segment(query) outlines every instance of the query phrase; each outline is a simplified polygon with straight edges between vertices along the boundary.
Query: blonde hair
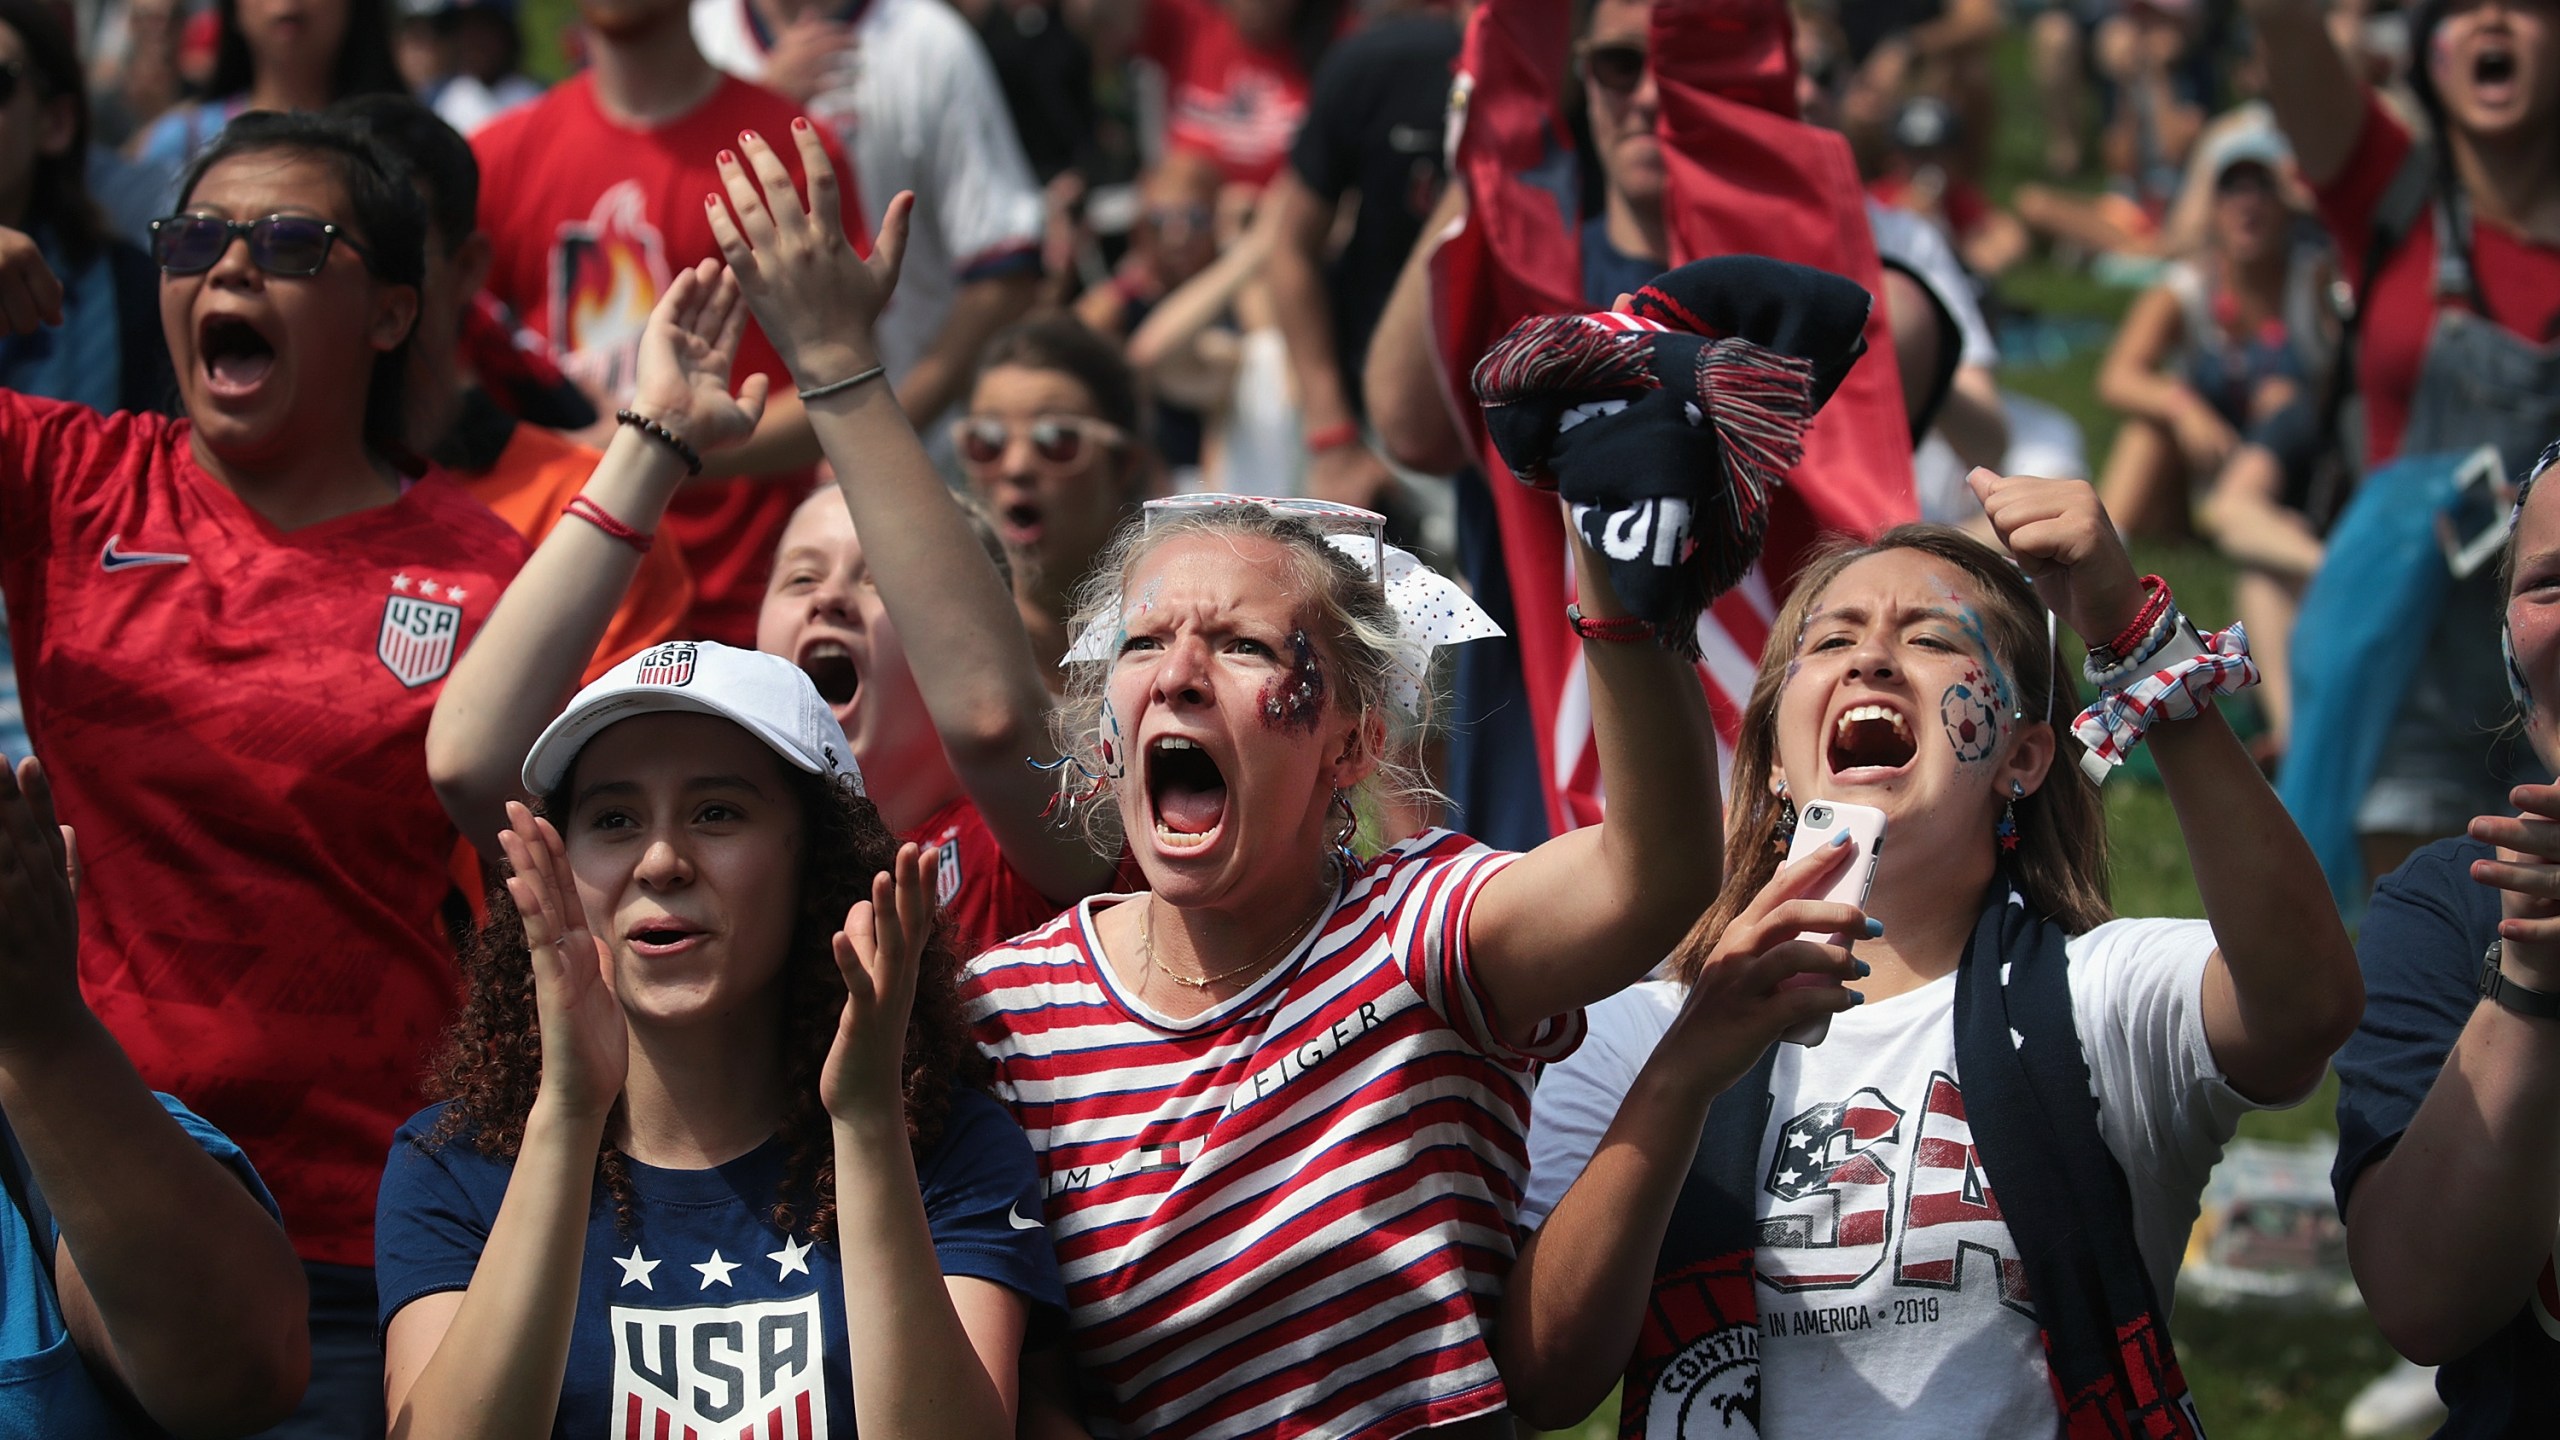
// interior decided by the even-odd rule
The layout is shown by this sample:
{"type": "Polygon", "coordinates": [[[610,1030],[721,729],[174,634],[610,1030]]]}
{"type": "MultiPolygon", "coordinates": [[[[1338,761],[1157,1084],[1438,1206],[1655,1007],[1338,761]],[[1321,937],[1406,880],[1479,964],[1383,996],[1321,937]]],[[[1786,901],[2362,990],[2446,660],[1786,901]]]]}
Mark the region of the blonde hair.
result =
{"type": "MultiPolygon", "coordinates": [[[[1330,703],[1361,719],[1356,733],[1377,763],[1353,792],[1354,809],[1416,795],[1437,795],[1420,771],[1387,745],[1398,681],[1420,683],[1424,715],[1431,707],[1430,677],[1411,673],[1397,620],[1379,580],[1305,521],[1254,503],[1182,513],[1149,526],[1142,517],[1121,526],[1079,587],[1067,634],[1080,637],[1097,625],[1119,630],[1125,609],[1127,580],[1152,553],[1175,540],[1199,536],[1250,537],[1274,542],[1284,548],[1301,598],[1315,612],[1307,630],[1336,689],[1330,703]]],[[[1099,853],[1116,854],[1124,840],[1117,803],[1089,803],[1108,793],[1115,761],[1104,752],[1108,686],[1118,646],[1103,661],[1069,665],[1066,692],[1050,721],[1058,753],[1061,819],[1071,816],[1099,853]]],[[[1124,767],[1135,758],[1115,745],[1116,762],[1124,767]]]]}
{"type": "MultiPolygon", "coordinates": [[[[1776,618],[1744,711],[1728,792],[1725,879],[1719,895],[1675,952],[1675,968],[1684,982],[1693,981],[1721,936],[1779,869],[1781,807],[1769,783],[1776,756],[1776,711],[1807,617],[1836,578],[1856,561],[1893,550],[1917,551],[1956,566],[1971,578],[1983,601],[1983,628],[1997,660],[2014,679],[2018,707],[2032,725],[2052,715],[2058,749],[2042,785],[2014,804],[2020,842],[2006,869],[2028,905],[2079,934],[2110,918],[2106,824],[2098,787],[2079,769],[2080,744],[2066,723],[2077,711],[2076,687],[2047,638],[2045,607],[2008,559],[1957,528],[1934,524],[1908,524],[1891,529],[1870,545],[1840,540],[1814,552],[1776,618]]],[[[1995,843],[1987,827],[1981,843],[1995,843]]]]}

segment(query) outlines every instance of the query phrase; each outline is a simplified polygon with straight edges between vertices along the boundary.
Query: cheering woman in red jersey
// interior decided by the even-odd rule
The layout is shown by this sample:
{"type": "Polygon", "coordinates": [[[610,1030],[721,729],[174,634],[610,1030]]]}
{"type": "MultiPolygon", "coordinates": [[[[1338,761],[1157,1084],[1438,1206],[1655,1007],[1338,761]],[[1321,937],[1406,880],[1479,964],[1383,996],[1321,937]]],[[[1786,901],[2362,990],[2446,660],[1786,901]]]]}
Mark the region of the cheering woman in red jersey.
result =
{"type": "Polygon", "coordinates": [[[430,737],[430,767],[453,815],[477,836],[494,835],[524,752],[563,702],[685,471],[685,454],[713,450],[752,430],[765,385],[752,376],[733,401],[725,388],[746,298],[793,373],[840,487],[803,503],[784,535],[758,625],[758,645],[807,669],[845,727],[883,817],[896,832],[942,853],[941,900],[967,953],[1047,921],[1061,905],[1108,885],[1110,865],[1043,819],[1049,782],[1026,763],[1053,759],[1043,731],[1048,701],[1010,592],[872,366],[871,325],[894,285],[910,208],[893,202],[871,260],[862,259],[833,219],[834,169],[812,129],[796,127],[801,161],[827,190],[821,219],[799,210],[778,155],[754,136],[720,161],[735,203],[753,192],[746,166],[771,173],[772,215],[791,203],[794,240],[823,230],[835,248],[800,247],[777,257],[767,222],[751,221],[752,249],[723,215],[714,226],[740,271],[733,279],[711,261],[682,277],[653,314],[641,347],[639,387],[622,432],[581,497],[600,522],[558,527],[544,542],[483,640],[463,663],[430,737]],[[858,534],[896,536],[898,544],[867,551],[858,534]]]}
{"type": "MultiPolygon", "coordinates": [[[[417,1077],[455,1002],[452,944],[439,915],[454,836],[426,780],[422,738],[440,680],[524,555],[520,540],[455,486],[404,470],[402,376],[423,264],[416,194],[365,139],[311,116],[247,115],[194,166],[176,214],[155,223],[162,318],[187,418],[116,414],[0,393],[0,559],[30,732],[82,837],[81,966],[85,995],[153,1087],[179,1096],[241,1144],[275,1192],[312,1282],[315,1374],[301,1422],[326,1435],[379,1433],[381,1408],[371,1280],[373,1199],[389,1135],[419,1104],[417,1077]]],[[[21,334],[58,315],[59,291],[26,236],[0,232],[0,314],[21,334]]]]}

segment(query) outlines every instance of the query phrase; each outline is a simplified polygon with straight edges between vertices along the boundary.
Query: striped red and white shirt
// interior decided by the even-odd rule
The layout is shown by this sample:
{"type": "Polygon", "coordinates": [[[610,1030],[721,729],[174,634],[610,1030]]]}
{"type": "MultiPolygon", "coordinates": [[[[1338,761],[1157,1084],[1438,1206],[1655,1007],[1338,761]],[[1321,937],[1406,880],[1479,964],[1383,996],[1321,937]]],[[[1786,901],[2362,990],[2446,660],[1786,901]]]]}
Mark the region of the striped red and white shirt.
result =
{"type": "Polygon", "coordinates": [[[1096,1435],[1213,1439],[1286,1435],[1384,1439],[1502,1409],[1506,1400],[1489,1351],[1487,1319],[1514,1256],[1513,1224],[1524,1181],[1529,1089],[1535,1064],[1568,1055],[1584,1033],[1580,1011],[1542,1021],[1522,1049],[1507,1045],[1470,963],[1465,928],[1480,888],[1515,857],[1433,830],[1378,855],[1351,876],[1332,909],[1290,957],[1241,994],[1184,1021],[1163,1016],[1128,992],[1103,960],[1092,922],[1102,896],[971,962],[963,991],[977,1040],[996,1065],[996,1084],[1038,1153],[1096,1435]]]}

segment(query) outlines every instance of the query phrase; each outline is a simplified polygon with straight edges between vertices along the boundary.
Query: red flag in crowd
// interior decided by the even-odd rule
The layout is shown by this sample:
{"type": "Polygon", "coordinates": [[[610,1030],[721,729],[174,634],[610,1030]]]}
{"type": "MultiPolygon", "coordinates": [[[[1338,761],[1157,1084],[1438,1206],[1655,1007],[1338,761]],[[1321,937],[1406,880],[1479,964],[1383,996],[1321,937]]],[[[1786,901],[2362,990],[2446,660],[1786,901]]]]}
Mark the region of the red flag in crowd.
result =
{"type": "MultiPolygon", "coordinates": [[[[1795,119],[1792,26],[1782,0],[1655,0],[1649,52],[1661,103],[1657,123],[1667,170],[1665,216],[1674,265],[1720,254],[1760,254],[1845,274],[1880,296],[1883,278],[1854,164],[1844,138],[1795,119]]],[[[1468,187],[1468,217],[1433,259],[1432,316],[1445,378],[1459,385],[1491,343],[1522,316],[1592,309],[1579,292],[1578,176],[1572,138],[1557,97],[1571,42],[1569,7],[1560,0],[1486,0],[1468,26],[1453,98],[1456,177],[1468,187]]],[[[1700,618],[1701,672],[1723,741],[1730,744],[1779,600],[1811,545],[1827,531],[1870,535],[1916,516],[1908,428],[1887,320],[1880,302],[1867,322],[1868,350],[1807,432],[1805,458],[1774,498],[1769,539],[1760,567],[1700,618]]],[[[1455,394],[1457,413],[1468,418],[1497,511],[1552,825],[1560,830],[1597,822],[1604,807],[1578,640],[1558,618],[1573,593],[1566,533],[1554,496],[1514,483],[1475,421],[1472,396],[1455,394]]]]}

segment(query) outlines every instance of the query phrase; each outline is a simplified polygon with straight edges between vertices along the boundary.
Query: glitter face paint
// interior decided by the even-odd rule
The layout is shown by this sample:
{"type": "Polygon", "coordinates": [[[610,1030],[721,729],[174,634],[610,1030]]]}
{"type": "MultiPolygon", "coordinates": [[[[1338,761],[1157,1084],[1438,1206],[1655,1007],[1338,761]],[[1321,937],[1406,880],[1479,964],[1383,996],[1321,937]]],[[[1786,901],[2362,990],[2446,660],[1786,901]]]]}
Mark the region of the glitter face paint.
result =
{"type": "Polygon", "coordinates": [[[1303,629],[1296,629],[1290,636],[1291,662],[1286,670],[1266,683],[1259,700],[1262,719],[1267,727],[1289,733],[1312,734],[1320,723],[1326,707],[1327,688],[1321,662],[1309,636],[1303,629]]]}

